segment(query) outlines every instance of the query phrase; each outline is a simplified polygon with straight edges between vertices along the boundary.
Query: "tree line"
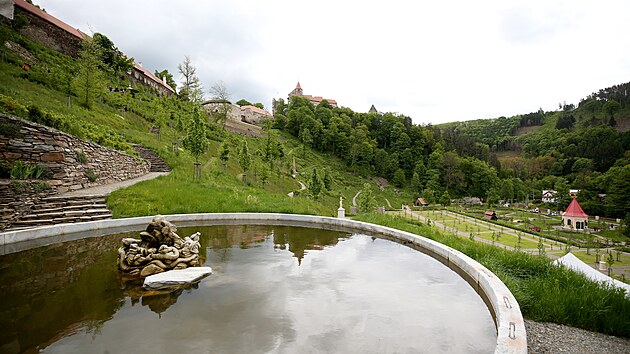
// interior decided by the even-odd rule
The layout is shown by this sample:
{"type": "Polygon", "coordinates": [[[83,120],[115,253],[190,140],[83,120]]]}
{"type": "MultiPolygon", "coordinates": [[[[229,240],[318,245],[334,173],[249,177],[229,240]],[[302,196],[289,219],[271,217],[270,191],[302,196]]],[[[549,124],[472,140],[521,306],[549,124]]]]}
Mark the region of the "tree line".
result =
{"type": "Polygon", "coordinates": [[[561,209],[568,205],[568,188],[581,189],[580,199],[586,210],[594,215],[622,217],[630,211],[630,187],[626,181],[630,179],[630,132],[621,132],[606,124],[590,127],[554,128],[553,123],[567,113],[580,114],[582,109],[567,104],[558,112],[539,111],[513,117],[452,123],[439,126],[413,124],[410,117],[391,113],[359,113],[344,107],[332,107],[325,101],[316,106],[303,97],[292,96],[287,103],[280,99],[276,109],[274,127],[285,131],[299,139],[303,145],[341,159],[356,172],[365,176],[378,176],[386,178],[397,187],[407,187],[432,202],[464,196],[478,197],[488,202],[539,200],[544,189],[558,190],[563,196],[558,204],[550,207],[561,209]],[[522,127],[551,125],[552,129],[544,128],[532,133],[516,136],[517,130],[522,127]],[[503,151],[514,151],[510,156],[498,158],[497,153],[503,151]]]}

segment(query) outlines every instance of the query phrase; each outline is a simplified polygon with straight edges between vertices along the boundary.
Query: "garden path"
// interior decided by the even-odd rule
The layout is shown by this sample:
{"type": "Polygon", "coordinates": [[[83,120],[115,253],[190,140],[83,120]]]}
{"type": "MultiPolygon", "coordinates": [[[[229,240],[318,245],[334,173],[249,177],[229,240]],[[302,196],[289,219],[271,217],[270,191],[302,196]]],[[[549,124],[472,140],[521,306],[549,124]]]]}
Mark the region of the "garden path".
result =
{"type": "Polygon", "coordinates": [[[60,197],[78,196],[99,195],[107,195],[118,189],[125,188],[133,185],[140,182],[153,179],[168,174],[168,172],[150,172],[146,174],[139,177],[119,182],[87,188],[76,190],[57,195],[60,197]]]}

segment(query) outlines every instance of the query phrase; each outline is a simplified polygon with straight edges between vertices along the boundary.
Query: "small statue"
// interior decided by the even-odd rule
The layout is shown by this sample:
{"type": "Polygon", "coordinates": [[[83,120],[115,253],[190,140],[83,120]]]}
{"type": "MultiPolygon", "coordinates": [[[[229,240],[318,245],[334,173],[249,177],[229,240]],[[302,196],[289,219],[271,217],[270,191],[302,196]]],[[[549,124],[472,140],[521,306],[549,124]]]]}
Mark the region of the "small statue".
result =
{"type": "Polygon", "coordinates": [[[343,207],[342,202],[343,204],[343,198],[340,194],[339,204],[339,208],[342,209],[343,207]]]}
{"type": "Polygon", "coordinates": [[[118,266],[119,270],[133,276],[146,276],[172,269],[182,269],[191,266],[198,266],[199,262],[200,234],[199,232],[183,239],[176,233],[177,229],[173,224],[158,215],[151,222],[144,231],[140,233],[141,239],[129,238],[122,239],[122,245],[119,249],[118,266]]]}

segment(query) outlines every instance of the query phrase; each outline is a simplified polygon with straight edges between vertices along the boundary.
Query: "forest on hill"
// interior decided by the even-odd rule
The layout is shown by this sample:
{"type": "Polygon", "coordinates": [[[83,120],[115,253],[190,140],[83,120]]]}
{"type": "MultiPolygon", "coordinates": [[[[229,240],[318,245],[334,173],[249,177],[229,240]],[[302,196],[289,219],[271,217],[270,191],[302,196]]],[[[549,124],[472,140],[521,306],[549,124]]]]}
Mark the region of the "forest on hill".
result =
{"type": "Polygon", "coordinates": [[[558,111],[549,112],[539,111],[507,118],[484,119],[443,124],[438,126],[413,124],[410,117],[391,113],[358,113],[344,107],[332,107],[325,101],[315,107],[306,98],[291,96],[288,102],[281,101],[276,108],[274,125],[298,138],[304,145],[342,159],[356,172],[365,176],[374,175],[386,178],[400,188],[411,188],[413,192],[431,202],[443,202],[460,197],[478,197],[493,205],[500,201],[519,202],[540,202],[543,190],[557,190],[559,202],[548,207],[562,210],[570,202],[569,189],[579,189],[579,199],[587,214],[623,218],[630,212],[630,131],[622,127],[630,120],[630,97],[627,90],[629,83],[601,90],[580,101],[579,105],[561,104],[558,111]],[[526,134],[518,134],[523,128],[526,134]]]}

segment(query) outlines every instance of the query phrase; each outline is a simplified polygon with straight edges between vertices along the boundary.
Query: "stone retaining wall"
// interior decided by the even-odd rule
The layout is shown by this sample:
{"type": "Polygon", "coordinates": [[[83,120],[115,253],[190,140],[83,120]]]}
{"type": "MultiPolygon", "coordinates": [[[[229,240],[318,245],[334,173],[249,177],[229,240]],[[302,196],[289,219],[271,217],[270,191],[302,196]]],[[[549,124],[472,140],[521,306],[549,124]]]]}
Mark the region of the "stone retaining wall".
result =
{"type": "MultiPolygon", "coordinates": [[[[439,260],[462,276],[477,291],[488,307],[497,327],[497,345],[494,353],[527,353],[527,341],[525,327],[519,305],[513,295],[501,280],[485,267],[461,252],[432,240],[408,232],[373,224],[345,219],[325,217],[289,214],[245,213],[206,213],[194,214],[166,215],[166,219],[181,227],[199,225],[242,224],[287,225],[364,232],[392,239],[420,250],[439,260]]],[[[143,230],[153,217],[148,216],[126,219],[114,219],[82,223],[50,226],[28,230],[0,233],[0,255],[13,253],[45,245],[91,237],[97,237],[122,232],[143,230]]]]}
{"type": "Polygon", "coordinates": [[[35,123],[6,115],[0,114],[0,160],[4,160],[11,164],[20,161],[31,164],[42,164],[51,175],[51,179],[39,180],[0,180],[0,231],[28,213],[31,207],[42,198],[64,192],[122,181],[138,177],[148,173],[150,169],[150,163],[138,157],[134,157],[96,144],[79,139],[57,130],[35,123]]]}
{"type": "Polygon", "coordinates": [[[108,184],[138,177],[149,172],[150,164],[141,158],[135,157],[89,142],[77,138],[57,130],[32,122],[6,115],[0,114],[0,124],[19,126],[19,134],[5,135],[0,131],[0,158],[12,163],[19,161],[35,164],[39,163],[45,166],[52,174],[52,179],[45,181],[50,184],[53,193],[63,193],[67,191],[108,184]]]}
{"type": "Polygon", "coordinates": [[[74,35],[27,11],[15,5],[15,15],[21,14],[28,19],[29,25],[22,29],[20,33],[31,39],[41,43],[54,50],[73,57],[77,57],[82,47],[82,39],[74,35]]]}

